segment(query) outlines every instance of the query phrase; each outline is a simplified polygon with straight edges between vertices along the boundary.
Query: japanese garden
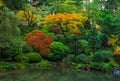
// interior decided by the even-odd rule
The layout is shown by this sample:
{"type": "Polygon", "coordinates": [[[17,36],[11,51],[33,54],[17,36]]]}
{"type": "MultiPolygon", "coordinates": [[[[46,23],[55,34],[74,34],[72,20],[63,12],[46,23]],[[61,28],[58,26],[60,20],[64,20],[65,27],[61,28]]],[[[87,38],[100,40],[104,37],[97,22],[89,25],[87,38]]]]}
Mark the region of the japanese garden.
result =
{"type": "Polygon", "coordinates": [[[0,81],[120,81],[120,0],[0,0],[0,81]],[[118,69],[119,73],[114,77],[113,71],[118,69]]]}

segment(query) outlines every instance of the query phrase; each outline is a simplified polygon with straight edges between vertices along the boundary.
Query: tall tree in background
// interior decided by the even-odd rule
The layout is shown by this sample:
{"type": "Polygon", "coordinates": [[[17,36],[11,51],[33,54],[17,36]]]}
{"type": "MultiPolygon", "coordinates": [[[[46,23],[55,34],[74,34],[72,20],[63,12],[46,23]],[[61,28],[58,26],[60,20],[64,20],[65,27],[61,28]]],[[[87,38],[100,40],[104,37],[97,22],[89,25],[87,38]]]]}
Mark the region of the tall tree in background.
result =
{"type": "Polygon", "coordinates": [[[118,8],[118,7],[120,4],[120,0],[94,0],[95,4],[98,4],[100,9],[103,10],[103,9],[107,9],[111,11],[111,12],[115,12],[118,8]]]}
{"type": "Polygon", "coordinates": [[[22,6],[27,3],[29,2],[26,0],[3,0],[3,2],[5,5],[7,7],[12,10],[17,10],[22,9],[22,6]]]}
{"type": "Polygon", "coordinates": [[[95,27],[96,24],[98,24],[98,20],[99,21],[101,17],[100,18],[101,14],[101,13],[99,9],[99,6],[93,2],[89,3],[83,5],[83,8],[82,13],[84,11],[86,15],[88,18],[88,19],[85,24],[85,28],[88,29],[95,27]]]}
{"type": "Polygon", "coordinates": [[[68,2],[56,1],[57,2],[53,2],[51,6],[51,12],[54,13],[66,13],[64,12],[68,13],[72,13],[75,12],[77,8],[76,7],[74,4],[70,4],[70,2],[68,2]]]}
{"type": "Polygon", "coordinates": [[[5,7],[5,9],[4,7],[1,11],[0,9],[0,55],[4,56],[5,57],[11,58],[18,54],[21,54],[22,52],[22,48],[20,36],[20,31],[18,27],[18,21],[14,13],[15,12],[10,11],[9,9],[5,7]]]}
{"type": "Polygon", "coordinates": [[[38,11],[36,8],[29,4],[25,4],[23,7],[23,9],[18,11],[17,16],[21,21],[25,21],[24,20],[28,22],[28,26],[32,27],[33,26],[37,23],[41,21],[40,20],[41,17],[39,13],[39,9],[38,11]]]}

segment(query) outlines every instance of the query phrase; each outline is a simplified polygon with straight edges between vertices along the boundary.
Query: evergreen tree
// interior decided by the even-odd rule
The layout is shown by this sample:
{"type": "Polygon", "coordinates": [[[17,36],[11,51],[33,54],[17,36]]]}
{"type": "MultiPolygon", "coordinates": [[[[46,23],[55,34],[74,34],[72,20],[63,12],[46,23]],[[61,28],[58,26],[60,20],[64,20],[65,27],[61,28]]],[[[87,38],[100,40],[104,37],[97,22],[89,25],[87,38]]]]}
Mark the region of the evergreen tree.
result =
{"type": "Polygon", "coordinates": [[[8,8],[4,7],[4,9],[3,7],[1,11],[0,9],[0,54],[1,56],[10,58],[16,55],[17,54],[21,53],[22,51],[20,36],[20,31],[18,27],[16,26],[18,26],[18,22],[16,17],[14,13],[15,12],[10,11],[8,8]]]}

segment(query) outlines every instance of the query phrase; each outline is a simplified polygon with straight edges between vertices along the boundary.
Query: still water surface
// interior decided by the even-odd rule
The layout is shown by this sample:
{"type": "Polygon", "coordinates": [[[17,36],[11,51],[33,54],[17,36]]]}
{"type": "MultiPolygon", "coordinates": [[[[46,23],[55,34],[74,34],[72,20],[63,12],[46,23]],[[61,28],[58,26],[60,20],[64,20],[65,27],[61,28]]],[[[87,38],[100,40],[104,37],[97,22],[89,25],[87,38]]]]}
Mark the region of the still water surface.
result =
{"type": "Polygon", "coordinates": [[[120,78],[119,77],[115,77],[111,74],[113,73],[109,73],[95,72],[90,72],[79,70],[80,71],[76,70],[64,68],[60,68],[48,69],[39,69],[35,68],[37,69],[30,69],[22,70],[18,70],[4,71],[0,72],[0,81],[120,81],[120,78]]]}

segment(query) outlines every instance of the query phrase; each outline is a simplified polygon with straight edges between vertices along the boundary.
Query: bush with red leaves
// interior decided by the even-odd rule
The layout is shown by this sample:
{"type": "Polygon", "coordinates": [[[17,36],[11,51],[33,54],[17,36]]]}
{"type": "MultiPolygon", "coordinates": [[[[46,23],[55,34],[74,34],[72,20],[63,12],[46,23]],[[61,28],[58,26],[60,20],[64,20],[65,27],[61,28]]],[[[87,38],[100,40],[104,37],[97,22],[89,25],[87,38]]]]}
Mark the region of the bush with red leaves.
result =
{"type": "Polygon", "coordinates": [[[36,50],[40,52],[42,56],[47,56],[48,55],[50,51],[49,48],[50,44],[54,41],[53,38],[42,32],[38,30],[35,30],[31,32],[26,35],[25,40],[29,45],[30,45],[36,50]]]}

